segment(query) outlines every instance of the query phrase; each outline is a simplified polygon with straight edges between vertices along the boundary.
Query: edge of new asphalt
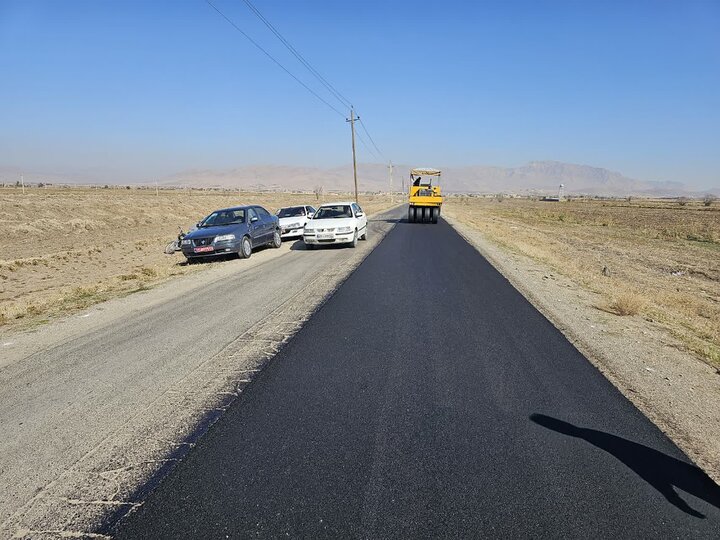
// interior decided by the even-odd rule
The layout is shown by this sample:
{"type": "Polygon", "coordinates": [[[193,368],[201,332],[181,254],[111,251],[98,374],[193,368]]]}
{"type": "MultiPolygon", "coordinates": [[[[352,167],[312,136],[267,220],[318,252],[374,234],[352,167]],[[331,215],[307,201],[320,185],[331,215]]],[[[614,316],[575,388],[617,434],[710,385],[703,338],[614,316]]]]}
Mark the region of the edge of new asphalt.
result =
{"type": "MultiPolygon", "coordinates": [[[[230,396],[214,409],[206,412],[192,431],[166,458],[165,463],[141,485],[131,493],[130,500],[137,501],[144,501],[179,464],[188,453],[192,451],[195,445],[227,411],[229,407],[242,398],[244,392],[237,395],[230,396]]],[[[392,218],[392,214],[406,204],[402,203],[372,215],[370,221],[379,219],[391,223],[390,227],[382,233],[380,241],[376,243],[365,253],[360,261],[342,278],[328,295],[308,313],[308,320],[321,310],[335,293],[362,265],[366,259],[382,242],[403,217],[392,218]]],[[[107,534],[117,528],[125,518],[136,510],[136,506],[119,508],[107,516],[98,530],[99,534],[107,534]]],[[[251,384],[263,377],[268,367],[279,353],[285,348],[294,336],[290,340],[281,342],[272,357],[261,365],[259,372],[254,375],[251,384]]],[[[267,260],[264,264],[271,262],[267,260]]]]}

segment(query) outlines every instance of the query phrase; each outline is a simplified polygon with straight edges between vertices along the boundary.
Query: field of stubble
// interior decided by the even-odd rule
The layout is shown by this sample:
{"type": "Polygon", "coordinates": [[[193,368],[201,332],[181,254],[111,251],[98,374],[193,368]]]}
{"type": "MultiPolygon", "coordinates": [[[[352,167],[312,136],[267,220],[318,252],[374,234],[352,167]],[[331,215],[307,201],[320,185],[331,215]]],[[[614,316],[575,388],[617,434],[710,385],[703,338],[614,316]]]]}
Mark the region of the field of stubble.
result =
{"type": "MultiPolygon", "coordinates": [[[[242,204],[261,204],[272,212],[283,206],[306,203],[318,205],[314,195],[279,193],[220,192],[191,190],[160,190],[157,196],[154,190],[99,189],[79,188],[27,189],[25,195],[17,188],[2,188],[0,192],[0,226],[4,234],[0,237],[0,333],[33,327],[61,314],[71,313],[107,299],[143,290],[178,275],[203,271],[207,265],[185,265],[182,255],[167,256],[163,252],[165,245],[177,236],[177,227],[182,226],[185,230],[215,209],[242,204]]],[[[383,196],[363,196],[359,201],[366,212],[372,213],[390,206],[390,200],[383,196]]],[[[325,195],[326,200],[336,200],[337,196],[325,195]]]]}
{"type": "Polygon", "coordinates": [[[720,366],[720,202],[706,207],[700,200],[681,205],[674,201],[649,200],[613,201],[584,200],[557,202],[545,202],[522,199],[498,199],[467,197],[448,198],[444,211],[481,232],[491,242],[539,262],[570,278],[579,285],[601,295],[597,308],[619,316],[643,317],[664,326],[691,351],[715,366],[720,366]]]}

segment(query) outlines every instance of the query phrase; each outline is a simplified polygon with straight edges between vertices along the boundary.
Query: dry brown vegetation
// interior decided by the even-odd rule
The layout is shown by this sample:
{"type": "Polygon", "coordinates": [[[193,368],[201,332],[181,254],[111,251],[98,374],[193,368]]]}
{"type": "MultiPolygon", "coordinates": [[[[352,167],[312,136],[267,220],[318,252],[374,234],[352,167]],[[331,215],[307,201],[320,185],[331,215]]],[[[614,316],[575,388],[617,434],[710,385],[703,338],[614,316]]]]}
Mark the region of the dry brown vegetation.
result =
{"type": "MultiPolygon", "coordinates": [[[[207,265],[186,266],[181,255],[168,256],[163,253],[164,247],[177,236],[178,225],[187,228],[215,209],[241,204],[260,204],[273,211],[282,206],[305,203],[317,204],[316,196],[305,194],[183,190],[160,190],[157,196],[154,190],[126,189],[91,189],[87,188],[27,189],[25,195],[17,188],[2,188],[0,192],[0,223],[3,233],[0,243],[0,329],[5,332],[46,322],[49,317],[74,311],[113,297],[139,291],[178,275],[203,271],[207,265]]],[[[388,197],[362,195],[360,203],[369,214],[390,206],[388,197]]],[[[338,195],[324,194],[326,200],[336,200],[338,195]]]]}
{"type": "Polygon", "coordinates": [[[496,199],[473,197],[454,197],[448,199],[444,209],[445,213],[482,232],[488,240],[511,251],[531,258],[570,278],[578,285],[599,294],[598,309],[625,316],[639,315],[666,328],[690,350],[715,366],[720,366],[720,204],[707,205],[702,201],[687,201],[681,205],[676,201],[634,199],[630,201],[579,200],[559,202],[545,202],[512,198],[496,199]]]}

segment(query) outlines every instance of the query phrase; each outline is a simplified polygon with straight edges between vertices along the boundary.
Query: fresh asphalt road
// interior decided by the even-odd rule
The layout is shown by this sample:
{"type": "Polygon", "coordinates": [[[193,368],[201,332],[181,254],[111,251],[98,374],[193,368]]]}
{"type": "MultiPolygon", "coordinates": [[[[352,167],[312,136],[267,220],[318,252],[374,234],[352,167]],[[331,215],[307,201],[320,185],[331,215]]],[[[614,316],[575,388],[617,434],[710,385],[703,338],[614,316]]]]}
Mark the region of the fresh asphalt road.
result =
{"type": "Polygon", "coordinates": [[[720,489],[687,459],[651,422],[644,417],[524,298],[447,224],[425,225],[400,222],[327,303],[305,325],[137,511],[121,522],[115,533],[121,538],[356,537],[593,537],[718,538],[720,534],[720,489]]]}

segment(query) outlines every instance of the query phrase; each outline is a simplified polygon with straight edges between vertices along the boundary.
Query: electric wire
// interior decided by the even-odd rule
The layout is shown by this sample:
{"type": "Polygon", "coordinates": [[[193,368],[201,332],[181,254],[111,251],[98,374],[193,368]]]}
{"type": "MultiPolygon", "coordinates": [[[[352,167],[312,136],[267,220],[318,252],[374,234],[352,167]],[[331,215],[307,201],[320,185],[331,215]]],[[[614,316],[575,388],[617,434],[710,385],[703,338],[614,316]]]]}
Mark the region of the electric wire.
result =
{"type": "Polygon", "coordinates": [[[345,107],[352,108],[351,102],[345,97],[316,70],[274,26],[257,8],[250,0],[243,0],[248,7],[282,43],[309,72],[345,107]]]}
{"type": "Polygon", "coordinates": [[[257,48],[262,52],[278,66],[315,97],[336,113],[344,118],[344,114],[314,91],[277,60],[238,26],[209,0],[205,1],[210,6],[232,26],[257,48]]]}
{"type": "Polygon", "coordinates": [[[358,119],[358,120],[361,126],[374,147],[377,151],[378,154],[384,158],[385,157],[383,153],[378,147],[370,134],[367,129],[363,121],[359,118],[358,119]]]}
{"type": "Polygon", "coordinates": [[[366,142],[358,131],[356,131],[355,134],[358,139],[368,151],[372,156],[379,160],[383,159],[375,153],[372,149],[366,142]]]}
{"type": "MultiPolygon", "coordinates": [[[[250,0],[243,0],[247,6],[303,65],[341,104],[352,109],[352,103],[346,98],[313,67],[282,35],[258,9],[254,6],[250,0]]],[[[296,76],[243,30],[223,12],[209,0],[205,2],[211,7],[237,31],[241,34],[274,63],[316,98],[340,116],[345,117],[345,115],[296,76]]],[[[364,123],[358,116],[357,120],[376,151],[371,148],[357,130],[356,136],[371,155],[377,159],[384,160],[384,155],[375,142],[364,123]]]]}
{"type": "MultiPolygon", "coordinates": [[[[345,97],[306,60],[302,55],[260,11],[250,0],[243,0],[248,7],[298,60],[341,104],[349,108],[353,108],[350,100],[345,97]]],[[[375,142],[364,123],[359,119],[360,124],[368,138],[377,152],[377,154],[370,149],[364,141],[362,142],[378,160],[386,158],[375,142]]]]}

